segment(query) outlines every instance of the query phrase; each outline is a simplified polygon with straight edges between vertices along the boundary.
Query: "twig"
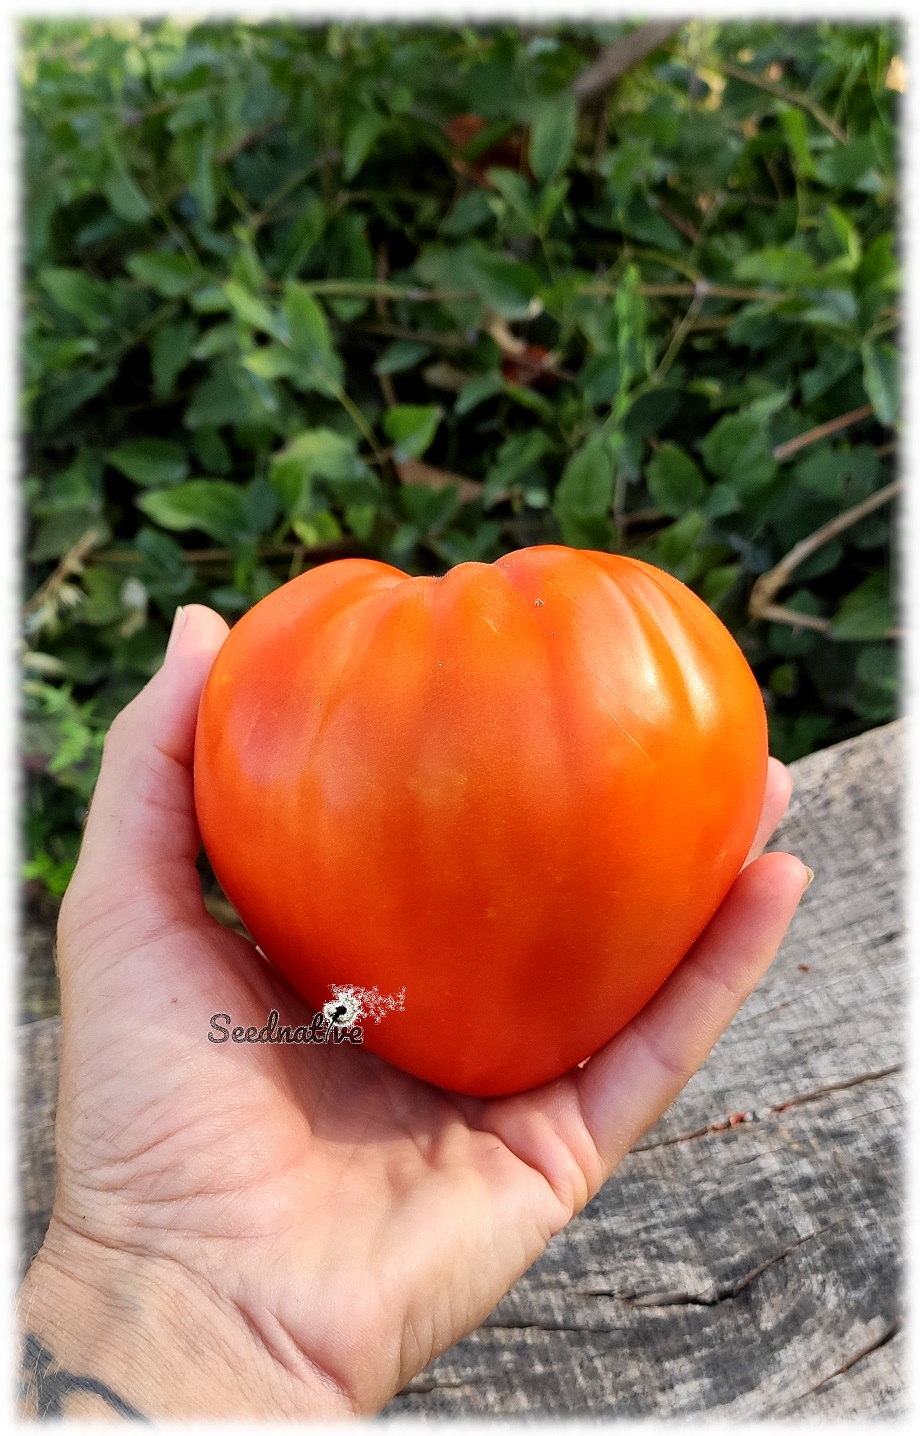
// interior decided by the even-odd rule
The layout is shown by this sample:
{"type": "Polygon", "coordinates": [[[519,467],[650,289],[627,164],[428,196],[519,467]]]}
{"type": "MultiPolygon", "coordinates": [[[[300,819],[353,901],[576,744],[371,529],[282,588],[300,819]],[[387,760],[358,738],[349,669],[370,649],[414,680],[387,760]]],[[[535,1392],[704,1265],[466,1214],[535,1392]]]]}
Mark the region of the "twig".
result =
{"type": "Polygon", "coordinates": [[[675,35],[687,21],[673,22],[654,22],[644,24],[613,44],[603,49],[595,60],[579,73],[572,85],[572,91],[579,104],[585,104],[611,88],[620,78],[675,35]]]}
{"type": "Polygon", "coordinates": [[[332,391],[338,401],[345,410],[369,445],[378,463],[383,464],[387,462],[387,456],[381,446],[373,429],[358,406],[351,398],[342,386],[335,385],[332,391]]]}
{"type": "Polygon", "coordinates": [[[669,516],[659,509],[649,508],[623,513],[620,519],[620,527],[642,526],[666,522],[670,522],[669,516]]]}
{"type": "MultiPolygon", "coordinates": [[[[257,554],[260,559],[290,557],[302,549],[310,560],[322,561],[327,559],[350,555],[360,551],[353,540],[341,540],[307,549],[300,541],[264,544],[258,547],[257,554]]],[[[212,549],[183,550],[181,556],[183,562],[191,565],[233,563],[238,555],[230,548],[210,548],[212,549]]],[[[129,564],[145,562],[145,556],[139,550],[125,549],[99,550],[96,556],[98,562],[108,564],[129,564]]]]}
{"type": "MultiPolygon", "coordinates": [[[[394,386],[389,374],[380,372],[375,369],[379,385],[385,401],[388,407],[393,407],[397,405],[398,401],[394,386]]],[[[378,284],[385,285],[389,278],[389,263],[386,245],[382,244],[378,250],[376,275],[378,284]]],[[[383,293],[378,293],[374,298],[375,311],[379,320],[385,323],[387,318],[387,302],[383,293]]]]}
{"type": "Polygon", "coordinates": [[[700,233],[690,220],[679,214],[659,201],[656,201],[655,207],[668,223],[681,232],[695,245],[699,243],[700,233]]]}
{"type": "MultiPolygon", "coordinates": [[[[775,290],[716,284],[701,278],[694,283],[658,284],[639,285],[639,292],[646,297],[676,297],[695,294],[699,283],[706,284],[707,297],[758,302],[783,301],[790,297],[783,292],[775,290]]],[[[591,286],[585,292],[600,292],[599,286],[591,286]]]]}
{"type": "Polygon", "coordinates": [[[666,376],[686,338],[693,326],[708,294],[708,288],[703,280],[695,288],[694,296],[686,312],[674,332],[670,342],[651,379],[651,383],[658,383],[666,376]]]}
{"type": "Polygon", "coordinates": [[[82,571],[83,562],[98,541],[99,531],[93,527],[85,533],[67,552],[60,560],[54,571],[32,596],[24,606],[24,614],[28,615],[36,611],[49,597],[53,597],[69,577],[76,575],[82,571]]]}
{"type": "Polygon", "coordinates": [[[726,75],[770,93],[788,103],[803,109],[812,115],[815,120],[825,128],[842,144],[848,144],[848,136],[835,121],[813,100],[809,96],[788,90],[775,82],[728,62],[715,59],[709,62],[709,67],[726,75]]]}
{"type": "Polygon", "coordinates": [[[467,349],[472,347],[470,340],[462,335],[431,330],[417,330],[393,324],[372,322],[353,325],[354,328],[366,333],[383,335],[389,337],[409,340],[437,347],[456,349],[467,349]]]}
{"type": "Polygon", "coordinates": [[[802,449],[873,415],[874,409],[870,403],[818,426],[795,438],[775,447],[772,452],[772,458],[781,462],[793,456],[802,449]]]}
{"type": "MultiPolygon", "coordinates": [[[[770,620],[826,633],[831,625],[831,620],[812,615],[803,614],[784,606],[773,603],[774,597],[788,582],[795,569],[819,548],[893,498],[903,486],[903,481],[896,480],[836,517],[797,544],[768,572],[759,576],[754,585],[749,600],[749,614],[755,619],[770,620]]],[[[885,637],[897,637],[897,630],[890,630],[885,637]]]]}
{"type": "Polygon", "coordinates": [[[380,298],[426,303],[439,302],[477,297],[474,290],[426,290],[415,287],[409,288],[393,283],[383,284],[373,281],[321,280],[304,282],[303,287],[312,294],[373,299],[380,298]]]}
{"type": "Polygon", "coordinates": [[[461,502],[475,502],[481,497],[484,487],[483,483],[468,478],[449,471],[439,469],[417,460],[406,460],[395,464],[395,469],[402,484],[423,486],[438,491],[455,485],[461,502]]]}

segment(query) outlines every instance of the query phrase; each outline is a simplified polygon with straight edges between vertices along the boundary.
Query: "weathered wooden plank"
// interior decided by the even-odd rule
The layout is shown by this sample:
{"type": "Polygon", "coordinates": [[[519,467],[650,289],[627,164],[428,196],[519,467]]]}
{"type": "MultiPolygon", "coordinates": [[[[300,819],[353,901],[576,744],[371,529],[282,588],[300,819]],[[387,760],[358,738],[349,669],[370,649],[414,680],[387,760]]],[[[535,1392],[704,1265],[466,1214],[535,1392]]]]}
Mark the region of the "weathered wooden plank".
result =
{"type": "MultiPolygon", "coordinates": [[[[817,873],[774,968],[670,1112],[630,1155],[610,1183],[503,1300],[480,1329],[437,1360],[391,1403],[384,1414],[690,1415],[847,1417],[896,1413],[902,1402],[899,1271],[900,1127],[903,987],[899,856],[902,724],[894,724],[794,764],[796,794],[775,845],[797,852],[817,873]],[[749,1118],[729,1126],[729,1113],[749,1118]]],[[[57,1021],[41,1021],[19,1031],[23,1243],[28,1256],[38,1248],[50,1211],[53,1182],[52,1126],[57,1077],[57,1021]]]]}
{"type": "Polygon", "coordinates": [[[724,1114],[754,1110],[899,1064],[903,1056],[902,891],[900,798],[903,785],[903,722],[897,722],[811,756],[792,766],[795,788],[789,811],[770,847],[797,853],[817,874],[803,900],[778,959],[699,1072],[645,1142],[668,1140],[706,1126],[724,1114]]]}
{"type": "Polygon", "coordinates": [[[817,874],[774,967],[684,1093],[577,1221],[561,1234],[476,1333],[437,1360],[388,1406],[386,1415],[494,1413],[653,1416],[716,1412],[734,1417],[880,1414],[901,1409],[900,1341],[891,1338],[899,1316],[900,1089],[895,1071],[903,1056],[900,853],[903,724],[897,723],[794,764],[795,796],[773,845],[798,853],[817,874]],[[729,1127],[729,1115],[747,1114],[750,1120],[729,1127]]]}
{"type": "Polygon", "coordinates": [[[859,1356],[890,1338],[899,1319],[897,1178],[900,1132],[898,1078],[889,1076],[791,1108],[758,1122],[629,1155],[616,1177],[504,1299],[478,1331],[429,1366],[387,1409],[387,1414],[541,1414],[633,1417],[708,1414],[743,1418],[817,1413],[832,1402],[837,1414],[869,1414],[896,1407],[901,1390],[890,1372],[885,1389],[857,1385],[859,1356]]]}

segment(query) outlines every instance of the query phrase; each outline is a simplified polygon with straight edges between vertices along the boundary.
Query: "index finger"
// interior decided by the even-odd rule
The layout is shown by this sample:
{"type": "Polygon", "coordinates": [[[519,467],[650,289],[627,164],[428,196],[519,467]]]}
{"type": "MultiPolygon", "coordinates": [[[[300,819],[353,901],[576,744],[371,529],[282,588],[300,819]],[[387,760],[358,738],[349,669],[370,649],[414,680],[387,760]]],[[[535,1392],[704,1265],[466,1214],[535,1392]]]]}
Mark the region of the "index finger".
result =
{"type": "Polygon", "coordinates": [[[744,865],[746,867],[760,855],[787,810],[793,789],[792,779],[788,769],[772,755],[768,760],[768,768],[763,805],[755,836],[744,865]]]}

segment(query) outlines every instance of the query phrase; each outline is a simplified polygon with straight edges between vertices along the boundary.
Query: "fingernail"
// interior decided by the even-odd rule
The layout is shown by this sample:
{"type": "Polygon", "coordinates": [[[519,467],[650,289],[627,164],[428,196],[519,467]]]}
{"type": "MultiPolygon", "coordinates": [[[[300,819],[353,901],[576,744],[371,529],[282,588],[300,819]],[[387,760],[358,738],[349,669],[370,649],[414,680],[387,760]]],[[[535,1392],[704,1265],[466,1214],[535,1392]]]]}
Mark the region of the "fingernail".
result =
{"type": "Polygon", "coordinates": [[[168,658],[176,646],[183,630],[187,619],[187,614],[185,608],[180,606],[176,609],[168,642],[165,657],[168,658]]]}
{"type": "Polygon", "coordinates": [[[806,865],[803,865],[807,874],[807,879],[805,885],[805,890],[813,882],[815,875],[813,870],[806,865]]]}

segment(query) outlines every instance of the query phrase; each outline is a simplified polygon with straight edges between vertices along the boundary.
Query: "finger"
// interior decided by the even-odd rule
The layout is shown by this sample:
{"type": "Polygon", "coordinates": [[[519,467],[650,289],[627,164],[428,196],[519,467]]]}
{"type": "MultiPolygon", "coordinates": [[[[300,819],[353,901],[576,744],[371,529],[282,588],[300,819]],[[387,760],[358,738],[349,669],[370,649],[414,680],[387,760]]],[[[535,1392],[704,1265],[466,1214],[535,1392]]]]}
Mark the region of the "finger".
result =
{"type": "Polygon", "coordinates": [[[115,719],[106,737],[100,772],[87,819],[79,860],[69,894],[71,910],[77,897],[96,891],[110,902],[113,891],[124,901],[160,889],[165,881],[198,884],[193,865],[200,845],[194,806],[192,775],[195,727],[200,696],[215,657],[229,630],[221,616],[199,604],[178,611],[162,668],[115,719]]]}
{"type": "Polygon", "coordinates": [[[605,1179],[634,1143],[659,1119],[703,1061],[772,962],[810,878],[809,870],[795,857],[776,852],[757,859],[740,874],[714,919],[665,985],[633,1021],[596,1054],[576,1076],[581,1112],[601,1160],[605,1179]]]}
{"type": "Polygon", "coordinates": [[[745,867],[760,855],[787,810],[792,792],[792,779],[788,769],[775,758],[769,757],[768,768],[763,807],[755,836],[745,862],[745,867]]]}

